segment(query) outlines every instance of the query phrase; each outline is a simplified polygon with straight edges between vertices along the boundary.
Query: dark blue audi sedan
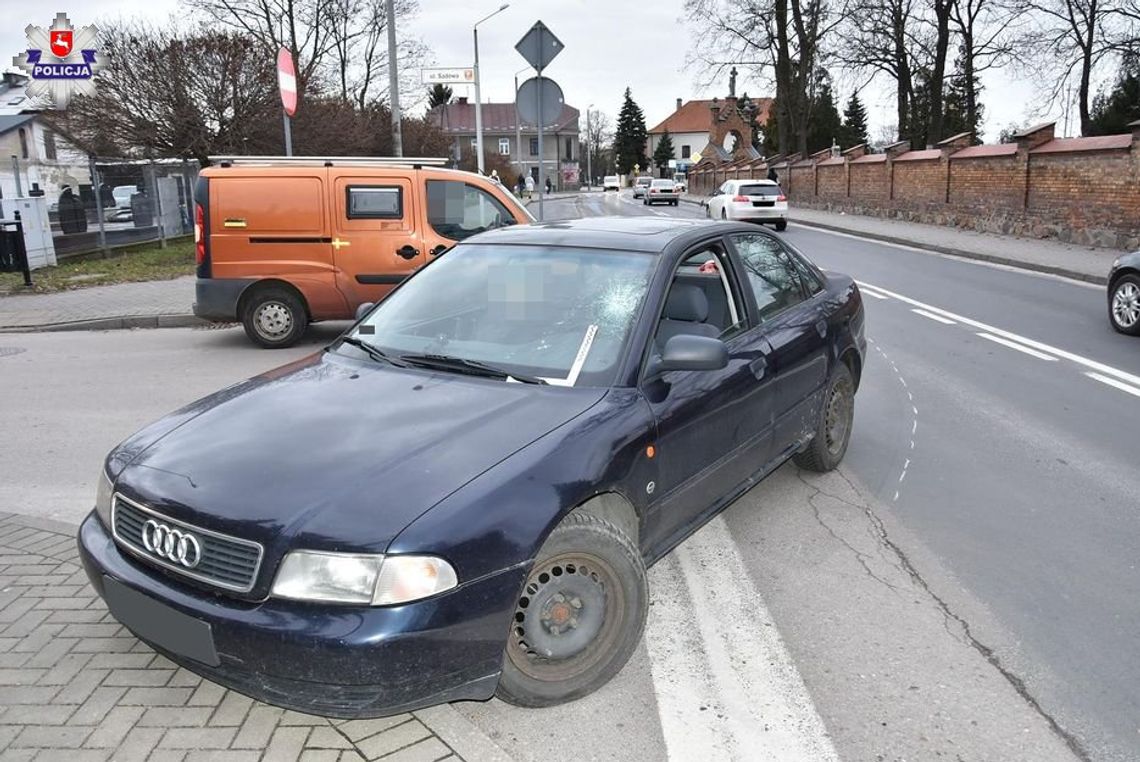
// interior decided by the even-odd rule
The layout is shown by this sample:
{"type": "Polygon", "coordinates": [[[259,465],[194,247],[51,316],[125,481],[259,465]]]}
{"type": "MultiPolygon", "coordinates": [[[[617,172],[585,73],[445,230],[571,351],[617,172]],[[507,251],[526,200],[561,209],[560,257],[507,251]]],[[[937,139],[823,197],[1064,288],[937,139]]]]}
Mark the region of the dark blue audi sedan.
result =
{"type": "Polygon", "coordinates": [[[465,241],[414,275],[322,352],[218,392],[162,419],[129,438],[107,457],[94,511],[80,527],[79,548],[90,580],[118,620],[170,659],[223,685],[279,706],[340,717],[379,716],[458,699],[501,698],[520,705],[543,706],[578,698],[600,687],[623,667],[642,635],[649,598],[645,569],[785,460],[820,471],[835,468],[847,450],[865,347],[861,296],[850,277],[822,272],[779,237],[747,224],[648,218],[601,218],[495,230],[465,241]]]}

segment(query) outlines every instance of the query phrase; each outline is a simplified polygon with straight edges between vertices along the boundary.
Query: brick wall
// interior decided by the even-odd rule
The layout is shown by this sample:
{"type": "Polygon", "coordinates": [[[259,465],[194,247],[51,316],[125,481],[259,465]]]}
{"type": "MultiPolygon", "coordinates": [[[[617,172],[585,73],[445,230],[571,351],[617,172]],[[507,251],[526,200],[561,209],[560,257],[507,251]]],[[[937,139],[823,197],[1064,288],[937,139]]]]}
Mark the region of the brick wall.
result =
{"type": "MultiPolygon", "coordinates": [[[[795,205],[898,218],[990,232],[1056,239],[1125,250],[1140,248],[1140,124],[1136,122],[1131,135],[1055,140],[1051,123],[1018,135],[1016,144],[971,146],[960,135],[931,150],[908,151],[903,143],[888,147],[885,155],[861,156],[861,150],[838,159],[816,155],[810,160],[772,161],[790,201],[795,205]]],[[[750,170],[754,177],[766,177],[768,168],[762,165],[750,170]]]]}

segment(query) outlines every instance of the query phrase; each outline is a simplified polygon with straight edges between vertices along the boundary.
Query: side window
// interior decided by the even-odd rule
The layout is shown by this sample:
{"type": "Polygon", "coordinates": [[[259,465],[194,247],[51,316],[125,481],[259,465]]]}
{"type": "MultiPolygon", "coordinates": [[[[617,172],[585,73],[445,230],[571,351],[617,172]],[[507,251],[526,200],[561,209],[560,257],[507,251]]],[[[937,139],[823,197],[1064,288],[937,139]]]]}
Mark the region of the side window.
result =
{"type": "Polygon", "coordinates": [[[351,185],[346,187],[346,216],[350,219],[399,219],[403,218],[402,188],[392,186],[373,186],[351,185]]]}
{"type": "Polygon", "coordinates": [[[756,301],[760,320],[766,320],[787,308],[806,300],[799,273],[792,260],[775,239],[759,234],[737,234],[730,237],[739,254],[756,301]]]}
{"type": "MultiPolygon", "coordinates": [[[[666,310],[662,317],[663,321],[686,321],[703,325],[686,325],[681,332],[688,333],[696,332],[720,338],[728,338],[747,328],[746,314],[724,252],[720,247],[706,245],[695,250],[685,256],[675,274],[670,293],[686,291],[690,293],[681,296],[683,304],[673,303],[673,307],[683,307],[682,312],[689,310],[691,314],[671,313],[668,299],[666,310]],[[697,309],[691,306],[699,303],[697,309]],[[706,327],[711,326],[715,331],[706,327]]],[[[677,328],[676,323],[671,323],[671,328],[677,328]]]]}
{"type": "Polygon", "coordinates": [[[428,222],[437,234],[451,240],[460,241],[481,232],[498,227],[516,224],[514,217],[501,202],[482,189],[459,181],[427,180],[427,202],[428,222]]]}

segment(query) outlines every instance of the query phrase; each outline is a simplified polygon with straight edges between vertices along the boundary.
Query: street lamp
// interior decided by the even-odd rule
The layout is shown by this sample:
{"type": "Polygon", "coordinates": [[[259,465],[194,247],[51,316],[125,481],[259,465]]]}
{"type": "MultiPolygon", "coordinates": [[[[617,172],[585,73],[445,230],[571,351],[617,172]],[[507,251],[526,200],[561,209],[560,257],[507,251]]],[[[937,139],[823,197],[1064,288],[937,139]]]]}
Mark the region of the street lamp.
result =
{"type": "Polygon", "coordinates": [[[477,26],[510,7],[508,3],[504,3],[497,10],[477,21],[473,26],[474,54],[475,86],[477,166],[480,173],[484,173],[484,163],[483,140],[481,106],[479,60],[477,26]]]}
{"type": "Polygon", "coordinates": [[[591,190],[592,180],[591,156],[593,148],[591,141],[591,114],[594,104],[590,103],[587,109],[586,119],[587,123],[587,133],[586,137],[587,153],[587,191],[591,190]]]}
{"type": "Polygon", "coordinates": [[[532,69],[528,65],[514,74],[515,107],[516,111],[515,115],[516,127],[516,147],[517,163],[520,174],[523,174],[524,164],[523,166],[521,136],[521,117],[518,112],[518,93],[519,89],[518,76],[523,73],[528,72],[532,69]]]}

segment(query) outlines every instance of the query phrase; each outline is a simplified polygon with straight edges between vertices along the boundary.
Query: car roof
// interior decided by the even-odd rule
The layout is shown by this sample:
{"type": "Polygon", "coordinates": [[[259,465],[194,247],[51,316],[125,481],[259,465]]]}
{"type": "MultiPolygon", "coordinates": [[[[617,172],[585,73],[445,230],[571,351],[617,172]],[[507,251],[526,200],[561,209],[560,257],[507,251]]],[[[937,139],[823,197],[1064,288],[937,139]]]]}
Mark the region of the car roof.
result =
{"type": "Polygon", "coordinates": [[[726,224],[719,221],[662,217],[615,217],[597,217],[513,226],[488,231],[470,239],[470,244],[500,244],[597,248],[660,254],[673,240],[706,231],[727,232],[726,224]]]}
{"type": "Polygon", "coordinates": [[[776,182],[766,178],[764,179],[759,179],[749,180],[743,179],[737,180],[740,184],[759,185],[770,185],[774,186],[779,184],[776,182]]]}

